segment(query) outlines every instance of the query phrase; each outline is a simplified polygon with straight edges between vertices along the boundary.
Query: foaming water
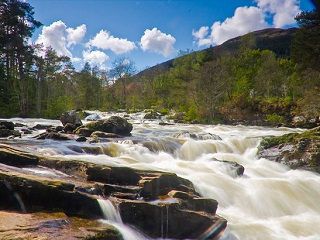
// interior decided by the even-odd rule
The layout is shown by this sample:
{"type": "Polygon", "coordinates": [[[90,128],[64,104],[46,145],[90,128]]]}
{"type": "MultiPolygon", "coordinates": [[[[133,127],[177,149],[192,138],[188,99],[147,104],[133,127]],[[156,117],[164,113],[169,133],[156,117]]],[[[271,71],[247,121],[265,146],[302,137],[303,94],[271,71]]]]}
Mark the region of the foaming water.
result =
{"type": "Polygon", "coordinates": [[[98,202],[105,219],[100,221],[109,224],[115,227],[121,234],[124,240],[146,240],[146,237],[142,234],[140,233],[136,230],[124,224],[123,223],[119,212],[110,200],[106,199],[98,199],[98,202]]]}
{"type": "MultiPolygon", "coordinates": [[[[232,240],[236,239],[245,240],[275,240],[301,240],[320,240],[320,176],[314,173],[300,170],[291,170],[286,166],[257,157],[258,146],[263,136],[281,135],[291,132],[299,132],[299,129],[254,127],[218,125],[214,126],[177,124],[172,126],[159,126],[157,121],[144,121],[141,114],[130,115],[130,121],[134,123],[133,137],[106,143],[79,145],[80,149],[84,146],[98,147],[102,150],[96,155],[85,152],[73,151],[68,148],[69,143],[57,144],[53,142],[45,146],[46,150],[40,145],[36,146],[34,150],[39,152],[43,151],[64,158],[110,165],[125,166],[141,169],[159,170],[173,172],[192,181],[197,190],[205,197],[213,198],[219,201],[218,214],[228,220],[228,228],[223,240],[232,240]],[[245,168],[244,175],[240,177],[235,175],[232,169],[222,162],[215,159],[239,163],[245,168]],[[205,138],[193,137],[185,132],[193,134],[214,134],[221,138],[205,138]],[[182,138],[180,133],[184,133],[182,138]]],[[[121,222],[112,221],[123,226],[121,222]]]]}

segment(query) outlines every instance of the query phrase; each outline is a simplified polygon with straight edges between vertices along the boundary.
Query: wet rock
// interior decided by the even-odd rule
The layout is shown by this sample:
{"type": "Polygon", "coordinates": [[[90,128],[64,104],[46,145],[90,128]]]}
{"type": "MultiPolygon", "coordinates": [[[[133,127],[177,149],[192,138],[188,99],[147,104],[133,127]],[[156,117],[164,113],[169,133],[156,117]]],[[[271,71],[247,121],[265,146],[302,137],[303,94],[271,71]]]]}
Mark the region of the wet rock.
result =
{"type": "Polygon", "coordinates": [[[81,136],[77,138],[76,141],[79,142],[86,142],[87,140],[87,138],[83,136],[81,136]]]}
{"type": "Polygon", "coordinates": [[[69,217],[63,213],[57,212],[43,213],[45,212],[24,214],[4,211],[0,211],[0,239],[21,240],[53,240],[51,239],[59,240],[94,239],[101,239],[93,237],[105,236],[102,239],[123,240],[120,233],[112,226],[105,223],[100,223],[99,221],[74,217],[69,217]]]}
{"type": "Polygon", "coordinates": [[[236,173],[233,175],[238,176],[242,176],[244,174],[245,168],[241,165],[235,162],[231,161],[219,160],[215,158],[214,158],[211,160],[223,163],[229,167],[232,171],[232,172],[236,173]]]}
{"type": "Polygon", "coordinates": [[[27,127],[27,125],[20,123],[14,123],[14,127],[27,127]]]}
{"type": "Polygon", "coordinates": [[[44,130],[49,129],[53,127],[52,125],[38,124],[36,124],[36,125],[32,127],[32,129],[37,130],[44,130]]]}
{"type": "Polygon", "coordinates": [[[168,194],[171,190],[177,190],[187,192],[194,192],[193,184],[189,181],[185,179],[179,177],[175,174],[169,173],[161,173],[151,176],[144,177],[139,181],[139,185],[142,189],[140,195],[145,198],[150,199],[154,199],[158,197],[159,196],[168,194]]]}
{"type": "Polygon", "coordinates": [[[99,115],[96,113],[92,114],[91,114],[84,119],[87,121],[96,121],[101,119],[100,115],[99,115]]]}
{"type": "Polygon", "coordinates": [[[56,126],[55,129],[56,132],[60,132],[64,130],[64,127],[62,126],[56,126]]]}
{"type": "Polygon", "coordinates": [[[18,149],[14,149],[6,145],[4,145],[0,144],[0,163],[12,166],[16,166],[19,167],[37,165],[39,161],[39,157],[19,150],[18,149]]]}
{"type": "Polygon", "coordinates": [[[60,120],[64,127],[67,123],[69,123],[77,127],[81,126],[82,124],[81,120],[78,113],[74,110],[71,111],[63,113],[60,117],[60,120]]]}
{"type": "Polygon", "coordinates": [[[0,207],[5,209],[20,210],[20,209],[29,212],[44,210],[52,211],[53,209],[65,212],[66,214],[75,216],[92,217],[101,217],[102,213],[97,200],[89,195],[78,192],[74,190],[75,186],[71,183],[65,182],[63,180],[51,179],[43,177],[27,175],[25,174],[13,172],[4,172],[0,171],[0,207]]]}
{"type": "Polygon", "coordinates": [[[2,127],[5,128],[3,129],[14,130],[14,123],[9,121],[2,121],[1,119],[0,124],[0,128],[2,127]]]}
{"type": "Polygon", "coordinates": [[[268,137],[263,139],[260,145],[258,154],[260,158],[265,158],[274,161],[282,163],[288,166],[293,169],[301,169],[313,171],[320,173],[320,127],[319,127],[300,133],[292,133],[277,137],[268,137]]]}
{"type": "Polygon", "coordinates": [[[25,134],[31,134],[34,132],[31,130],[26,128],[22,128],[24,129],[21,129],[21,133],[22,132],[25,134]]]}
{"type": "Polygon", "coordinates": [[[182,206],[187,209],[195,211],[205,212],[209,214],[215,214],[218,206],[218,202],[217,201],[213,199],[203,198],[195,197],[197,198],[194,198],[182,201],[182,206]]]}
{"type": "MultiPolygon", "coordinates": [[[[223,230],[226,226],[226,220],[221,218],[199,212],[181,209],[178,204],[161,204],[161,205],[138,201],[127,200],[121,202],[119,205],[120,214],[124,223],[132,225],[138,228],[152,237],[157,238],[184,239],[200,239],[201,234],[213,226],[213,225],[220,223],[223,230]]],[[[221,228],[217,231],[213,231],[206,239],[214,239],[214,237],[221,233],[221,228]]]]}
{"type": "Polygon", "coordinates": [[[74,139],[70,136],[66,134],[54,132],[47,132],[40,134],[34,137],[39,140],[49,139],[61,141],[73,140],[74,139]]]}
{"type": "Polygon", "coordinates": [[[81,128],[86,128],[90,130],[90,134],[96,131],[98,131],[108,133],[112,133],[120,135],[128,136],[132,130],[132,124],[128,123],[129,122],[125,119],[118,116],[113,116],[106,120],[93,121],[86,124],[82,127],[78,128],[76,131],[77,134],[79,134],[81,128]]]}
{"type": "Polygon", "coordinates": [[[159,122],[159,125],[163,126],[167,126],[174,125],[173,123],[165,122],[159,122]]]}
{"type": "Polygon", "coordinates": [[[153,119],[161,119],[161,114],[157,112],[153,111],[150,112],[145,114],[144,119],[152,120],[153,119]]]}
{"type": "Polygon", "coordinates": [[[11,137],[9,136],[17,137],[21,137],[21,133],[18,131],[17,130],[3,129],[0,128],[0,138],[11,137]]]}
{"type": "Polygon", "coordinates": [[[80,127],[76,129],[74,133],[79,135],[82,136],[86,137],[90,137],[91,133],[92,135],[92,130],[89,129],[85,127],[80,127]]]}
{"type": "Polygon", "coordinates": [[[87,172],[87,180],[112,184],[129,185],[137,185],[139,181],[141,178],[139,174],[137,172],[130,168],[124,167],[106,167],[94,166],[96,167],[92,167],[88,168],[87,172]]]}
{"type": "Polygon", "coordinates": [[[219,136],[211,133],[202,133],[200,134],[192,133],[185,131],[187,132],[183,132],[179,133],[173,135],[173,137],[178,138],[189,138],[197,140],[222,140],[219,136]]]}
{"type": "Polygon", "coordinates": [[[73,133],[76,128],[77,128],[74,124],[68,123],[64,126],[63,131],[66,133],[73,133]]]}
{"type": "Polygon", "coordinates": [[[119,135],[114,133],[109,133],[98,131],[93,132],[90,136],[90,137],[95,138],[120,138],[123,137],[119,135]]]}

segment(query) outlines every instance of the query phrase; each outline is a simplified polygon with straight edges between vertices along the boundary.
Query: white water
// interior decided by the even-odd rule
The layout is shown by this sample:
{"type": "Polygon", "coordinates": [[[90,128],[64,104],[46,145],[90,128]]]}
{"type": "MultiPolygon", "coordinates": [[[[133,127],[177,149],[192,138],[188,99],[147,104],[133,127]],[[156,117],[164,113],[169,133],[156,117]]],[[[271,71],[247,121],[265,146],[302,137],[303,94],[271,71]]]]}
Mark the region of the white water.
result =
{"type": "Polygon", "coordinates": [[[109,199],[98,199],[98,202],[103,213],[105,219],[103,220],[102,221],[115,227],[121,234],[124,240],[145,240],[146,238],[136,230],[124,224],[123,223],[120,215],[119,212],[109,199]]]}
{"type": "Polygon", "coordinates": [[[192,181],[197,189],[203,196],[213,198],[219,202],[218,213],[228,220],[228,234],[224,239],[257,240],[320,240],[320,176],[314,173],[298,170],[290,170],[286,166],[257,157],[257,148],[262,136],[279,135],[298,130],[283,128],[276,129],[259,127],[186,125],[159,126],[157,122],[147,121],[141,124],[142,114],[131,115],[134,126],[133,137],[115,142],[98,144],[90,146],[99,146],[104,154],[98,155],[85,155],[71,151],[67,143],[47,142],[38,146],[27,145],[32,149],[46,154],[64,156],[64,157],[103,164],[129,166],[134,168],[158,170],[173,172],[192,181]],[[173,138],[177,134],[186,131],[198,134],[212,133],[220,136],[223,140],[196,140],[188,138],[173,138]],[[224,163],[213,161],[213,158],[237,162],[245,167],[245,174],[241,177],[236,177],[232,169],[224,163]],[[143,141],[150,141],[159,148],[151,151],[143,145],[143,141]]]}

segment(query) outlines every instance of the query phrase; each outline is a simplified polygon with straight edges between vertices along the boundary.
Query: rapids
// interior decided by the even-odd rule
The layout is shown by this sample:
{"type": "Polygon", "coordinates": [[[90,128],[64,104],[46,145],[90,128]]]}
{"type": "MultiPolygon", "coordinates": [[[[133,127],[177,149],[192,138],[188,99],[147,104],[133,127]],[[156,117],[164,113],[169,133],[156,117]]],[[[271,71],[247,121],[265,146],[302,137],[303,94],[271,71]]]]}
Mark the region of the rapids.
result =
{"type": "MultiPolygon", "coordinates": [[[[303,240],[320,239],[320,176],[314,173],[300,170],[291,170],[286,166],[257,157],[258,146],[263,136],[282,135],[286,133],[303,131],[299,129],[215,125],[193,125],[179,124],[164,126],[160,126],[158,121],[143,120],[143,113],[130,114],[130,121],[133,125],[134,129],[131,137],[93,144],[72,141],[60,142],[49,140],[34,140],[30,138],[42,131],[36,131],[30,136],[26,135],[19,139],[2,141],[8,144],[14,144],[42,154],[99,163],[104,163],[140,169],[169,171],[192,181],[197,191],[205,197],[216,199],[219,204],[217,213],[228,220],[228,227],[223,239],[257,240],[255,239],[270,240],[278,239],[303,240]],[[236,162],[244,166],[245,170],[243,177],[237,177],[232,168],[223,162],[214,159],[236,162]],[[98,154],[88,154],[85,148],[99,148],[98,154]]],[[[57,121],[41,119],[9,119],[32,127],[36,123],[55,125],[61,124],[57,121]]],[[[123,226],[116,212],[108,212],[116,223],[123,226]]],[[[97,112],[103,118],[111,114],[97,112]]],[[[126,229],[123,231],[133,231],[126,229]]]]}

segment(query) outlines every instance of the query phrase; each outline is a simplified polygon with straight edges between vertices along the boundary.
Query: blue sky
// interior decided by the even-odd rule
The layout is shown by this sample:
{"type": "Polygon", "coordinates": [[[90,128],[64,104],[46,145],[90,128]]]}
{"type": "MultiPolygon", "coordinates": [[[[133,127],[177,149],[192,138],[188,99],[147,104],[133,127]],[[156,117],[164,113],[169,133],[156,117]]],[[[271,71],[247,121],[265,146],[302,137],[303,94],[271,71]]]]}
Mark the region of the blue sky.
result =
{"type": "Polygon", "coordinates": [[[75,65],[79,67],[86,61],[103,68],[109,68],[113,60],[120,57],[132,59],[139,70],[160,63],[176,56],[178,50],[192,49],[197,50],[213,45],[220,44],[230,38],[255,30],[271,27],[277,27],[286,28],[294,25],[293,16],[301,10],[311,9],[311,4],[306,0],[226,0],[222,1],[210,0],[189,0],[179,1],[169,0],[157,1],[147,0],[141,1],[127,0],[27,0],[34,7],[36,19],[42,22],[44,26],[35,32],[33,40],[46,46],[52,46],[58,53],[71,56],[75,65]]]}

